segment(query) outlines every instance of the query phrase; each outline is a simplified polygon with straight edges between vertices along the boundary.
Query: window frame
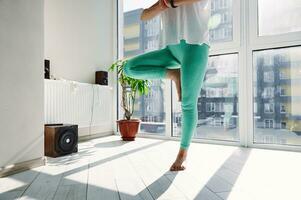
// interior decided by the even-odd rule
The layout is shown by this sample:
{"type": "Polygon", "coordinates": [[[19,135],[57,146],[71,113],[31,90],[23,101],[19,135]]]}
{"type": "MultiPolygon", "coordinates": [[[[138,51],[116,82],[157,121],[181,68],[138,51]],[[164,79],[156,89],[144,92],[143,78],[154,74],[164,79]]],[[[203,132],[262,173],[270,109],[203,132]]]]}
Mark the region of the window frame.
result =
{"type": "Polygon", "coordinates": [[[249,0],[250,15],[249,20],[249,24],[251,25],[253,24],[255,28],[254,29],[250,29],[250,43],[252,46],[256,46],[258,48],[263,48],[267,45],[276,47],[277,46],[281,46],[286,45],[288,44],[293,45],[300,42],[301,38],[301,31],[271,35],[260,36],[258,35],[259,31],[259,26],[258,19],[259,21],[258,4],[258,0],[249,0]]]}
{"type": "MultiPolygon", "coordinates": [[[[238,54],[238,97],[239,101],[238,108],[238,123],[239,141],[227,141],[207,139],[193,138],[192,141],[196,142],[227,145],[259,148],[285,150],[301,151],[301,146],[294,145],[264,144],[254,143],[254,123],[256,115],[254,112],[254,98],[253,94],[254,90],[253,79],[253,59],[255,51],[266,50],[277,48],[281,48],[297,46],[301,46],[301,32],[292,33],[267,36],[257,36],[258,28],[258,14],[257,10],[258,0],[233,0],[233,40],[228,42],[218,43],[212,43],[209,53],[209,56],[216,56],[226,54],[238,54]]],[[[173,91],[171,86],[172,82],[166,80],[166,94],[165,98],[167,102],[166,105],[166,132],[165,136],[149,135],[139,135],[139,137],[155,138],[179,141],[181,138],[172,136],[172,106],[173,102],[172,95],[173,91]]],[[[123,27],[123,0],[116,0],[115,13],[117,10],[117,27],[118,27],[116,40],[118,44],[117,57],[118,59],[123,58],[123,37],[122,33],[123,27]]],[[[119,90],[121,84],[116,84],[118,97],[117,104],[117,120],[119,113],[123,112],[119,104],[121,97],[119,90]]],[[[119,134],[117,131],[115,134],[119,134]]]]}
{"type": "Polygon", "coordinates": [[[254,130],[255,124],[254,125],[256,115],[253,111],[249,111],[250,106],[253,110],[254,99],[253,90],[254,86],[253,77],[253,69],[254,61],[253,63],[254,53],[257,51],[276,49],[288,48],[290,47],[301,46],[301,32],[288,33],[284,34],[273,35],[263,36],[258,36],[259,29],[258,24],[258,0],[243,0],[247,6],[245,8],[246,16],[245,14],[246,30],[246,38],[249,38],[248,43],[246,46],[246,56],[247,64],[246,62],[247,72],[249,75],[246,80],[247,84],[247,88],[246,91],[248,91],[246,96],[247,98],[247,107],[246,111],[248,116],[247,119],[247,146],[256,148],[271,149],[294,151],[301,152],[301,145],[281,144],[263,144],[254,142],[255,132],[254,130]]]}

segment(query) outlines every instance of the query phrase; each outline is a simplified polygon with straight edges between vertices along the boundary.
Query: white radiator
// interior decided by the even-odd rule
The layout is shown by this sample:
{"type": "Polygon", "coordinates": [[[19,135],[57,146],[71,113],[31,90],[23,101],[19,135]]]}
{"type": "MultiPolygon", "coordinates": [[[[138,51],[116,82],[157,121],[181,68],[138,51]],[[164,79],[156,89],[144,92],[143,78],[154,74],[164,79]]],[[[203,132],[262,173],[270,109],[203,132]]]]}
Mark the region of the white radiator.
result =
{"type": "Polygon", "coordinates": [[[45,124],[56,123],[78,124],[79,128],[79,136],[85,136],[104,133],[113,132],[113,91],[112,87],[108,86],[92,84],[61,80],[49,80],[45,79],[44,84],[45,88],[44,93],[45,109],[44,107],[45,117],[45,124]]]}

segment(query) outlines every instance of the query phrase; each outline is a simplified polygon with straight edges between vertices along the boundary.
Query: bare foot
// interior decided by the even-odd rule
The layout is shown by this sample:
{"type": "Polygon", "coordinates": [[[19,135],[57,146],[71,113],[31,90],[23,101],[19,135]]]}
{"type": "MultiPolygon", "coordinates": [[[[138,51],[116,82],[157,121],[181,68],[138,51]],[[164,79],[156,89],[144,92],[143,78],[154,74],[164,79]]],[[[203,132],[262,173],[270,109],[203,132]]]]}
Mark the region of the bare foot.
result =
{"type": "Polygon", "coordinates": [[[182,100],[181,93],[181,73],[180,68],[176,69],[168,69],[167,74],[167,78],[168,78],[174,81],[175,82],[178,95],[178,101],[181,101],[182,100]]]}
{"type": "Polygon", "coordinates": [[[170,168],[170,171],[178,171],[185,170],[186,168],[184,164],[182,163],[186,160],[187,154],[187,150],[182,149],[180,148],[179,152],[176,159],[170,168]]]}

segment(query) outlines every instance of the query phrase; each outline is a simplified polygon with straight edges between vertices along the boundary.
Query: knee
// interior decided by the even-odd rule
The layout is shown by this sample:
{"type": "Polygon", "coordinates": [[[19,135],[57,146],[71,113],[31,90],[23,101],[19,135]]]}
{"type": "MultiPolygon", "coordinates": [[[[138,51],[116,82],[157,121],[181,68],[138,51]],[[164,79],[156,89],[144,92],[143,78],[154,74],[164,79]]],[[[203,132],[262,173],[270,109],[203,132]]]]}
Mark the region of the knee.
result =
{"type": "Polygon", "coordinates": [[[182,109],[187,110],[192,110],[197,108],[198,97],[198,93],[192,92],[182,92],[182,98],[181,105],[182,109]]]}
{"type": "Polygon", "coordinates": [[[181,107],[183,111],[197,111],[197,99],[196,101],[191,99],[189,99],[185,100],[184,97],[182,100],[181,107]]]}

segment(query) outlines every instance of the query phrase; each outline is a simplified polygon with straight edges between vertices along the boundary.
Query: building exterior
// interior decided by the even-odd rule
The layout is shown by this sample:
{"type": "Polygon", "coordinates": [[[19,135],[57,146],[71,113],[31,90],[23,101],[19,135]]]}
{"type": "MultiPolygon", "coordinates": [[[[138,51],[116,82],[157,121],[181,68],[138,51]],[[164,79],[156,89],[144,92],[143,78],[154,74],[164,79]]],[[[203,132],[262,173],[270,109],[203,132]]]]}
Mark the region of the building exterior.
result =
{"type": "MultiPolygon", "coordinates": [[[[124,13],[124,57],[127,58],[161,48],[159,45],[160,18],[156,17],[150,20],[144,22],[139,19],[143,9],[141,8],[124,13]]],[[[210,96],[209,92],[226,90],[229,84],[225,82],[220,84],[217,87],[209,91],[202,89],[199,100],[198,111],[199,109],[199,122],[198,126],[203,125],[205,121],[207,126],[221,126],[236,127],[237,119],[233,118],[232,115],[237,115],[237,96],[210,96]],[[232,116],[226,116],[226,121],[224,109],[229,110],[230,107],[230,111],[225,112],[232,116]],[[212,120],[208,122],[207,118],[212,118],[212,120]]],[[[136,101],[136,108],[135,115],[140,117],[143,122],[154,122],[163,123],[165,120],[163,87],[162,80],[151,80],[152,84],[149,94],[139,98],[136,101]]],[[[210,40],[214,42],[217,41],[225,41],[232,40],[232,0],[213,0],[211,5],[212,15],[218,15],[220,19],[219,25],[210,31],[210,40]]],[[[173,121],[179,128],[181,125],[181,113],[177,113],[173,112],[173,121]]],[[[213,67],[207,73],[208,75],[215,73],[213,67]]],[[[158,130],[154,128],[151,132],[157,132],[158,130]]],[[[232,82],[237,80],[223,80],[232,82]]],[[[143,130],[144,125],[142,125],[143,130]]]]}
{"type": "Polygon", "coordinates": [[[143,8],[131,11],[124,13],[124,57],[127,58],[137,55],[142,54],[144,49],[145,34],[144,33],[145,28],[144,27],[144,23],[140,20],[139,16],[140,16],[143,9],[141,9],[143,8]]]}
{"type": "MultiPolygon", "coordinates": [[[[199,126],[204,125],[216,127],[236,128],[238,124],[238,87],[237,80],[238,82],[237,74],[234,74],[234,76],[226,75],[228,76],[221,76],[221,72],[218,72],[216,64],[213,62],[209,62],[209,66],[208,66],[204,81],[205,81],[204,85],[201,90],[200,98],[198,100],[199,122],[199,126]],[[212,81],[206,81],[210,77],[217,77],[212,81]]],[[[232,64],[235,65],[235,63],[232,64]]]]}
{"type": "Polygon", "coordinates": [[[160,18],[156,17],[150,20],[146,21],[141,21],[140,16],[143,10],[142,8],[138,9],[127,12],[124,13],[124,57],[127,58],[144,53],[150,51],[154,50],[159,49],[159,40],[160,22],[160,18]]]}
{"type": "Polygon", "coordinates": [[[214,16],[215,23],[218,25],[211,29],[210,30],[209,35],[211,43],[212,42],[220,42],[231,41],[233,38],[233,27],[232,6],[232,0],[212,0],[211,3],[211,16],[214,16]]]}
{"type": "MultiPolygon", "coordinates": [[[[159,49],[159,40],[160,22],[160,18],[156,17],[150,20],[146,21],[141,21],[140,16],[143,10],[142,8],[124,13],[124,57],[128,58],[154,50],[159,49]]],[[[140,129],[148,133],[153,133],[160,134],[165,132],[165,124],[164,93],[164,84],[162,80],[153,79],[149,81],[151,82],[149,93],[145,95],[137,97],[135,104],[135,108],[134,117],[141,118],[142,122],[140,129]]]]}
{"type": "Polygon", "coordinates": [[[293,63],[293,59],[290,58],[290,52],[282,51],[278,53],[258,53],[255,60],[256,64],[255,79],[256,83],[254,86],[254,111],[256,134],[257,142],[262,142],[267,143],[269,139],[271,143],[287,143],[290,137],[301,135],[301,97],[300,86],[301,80],[300,76],[301,64],[300,62],[293,63]]]}

